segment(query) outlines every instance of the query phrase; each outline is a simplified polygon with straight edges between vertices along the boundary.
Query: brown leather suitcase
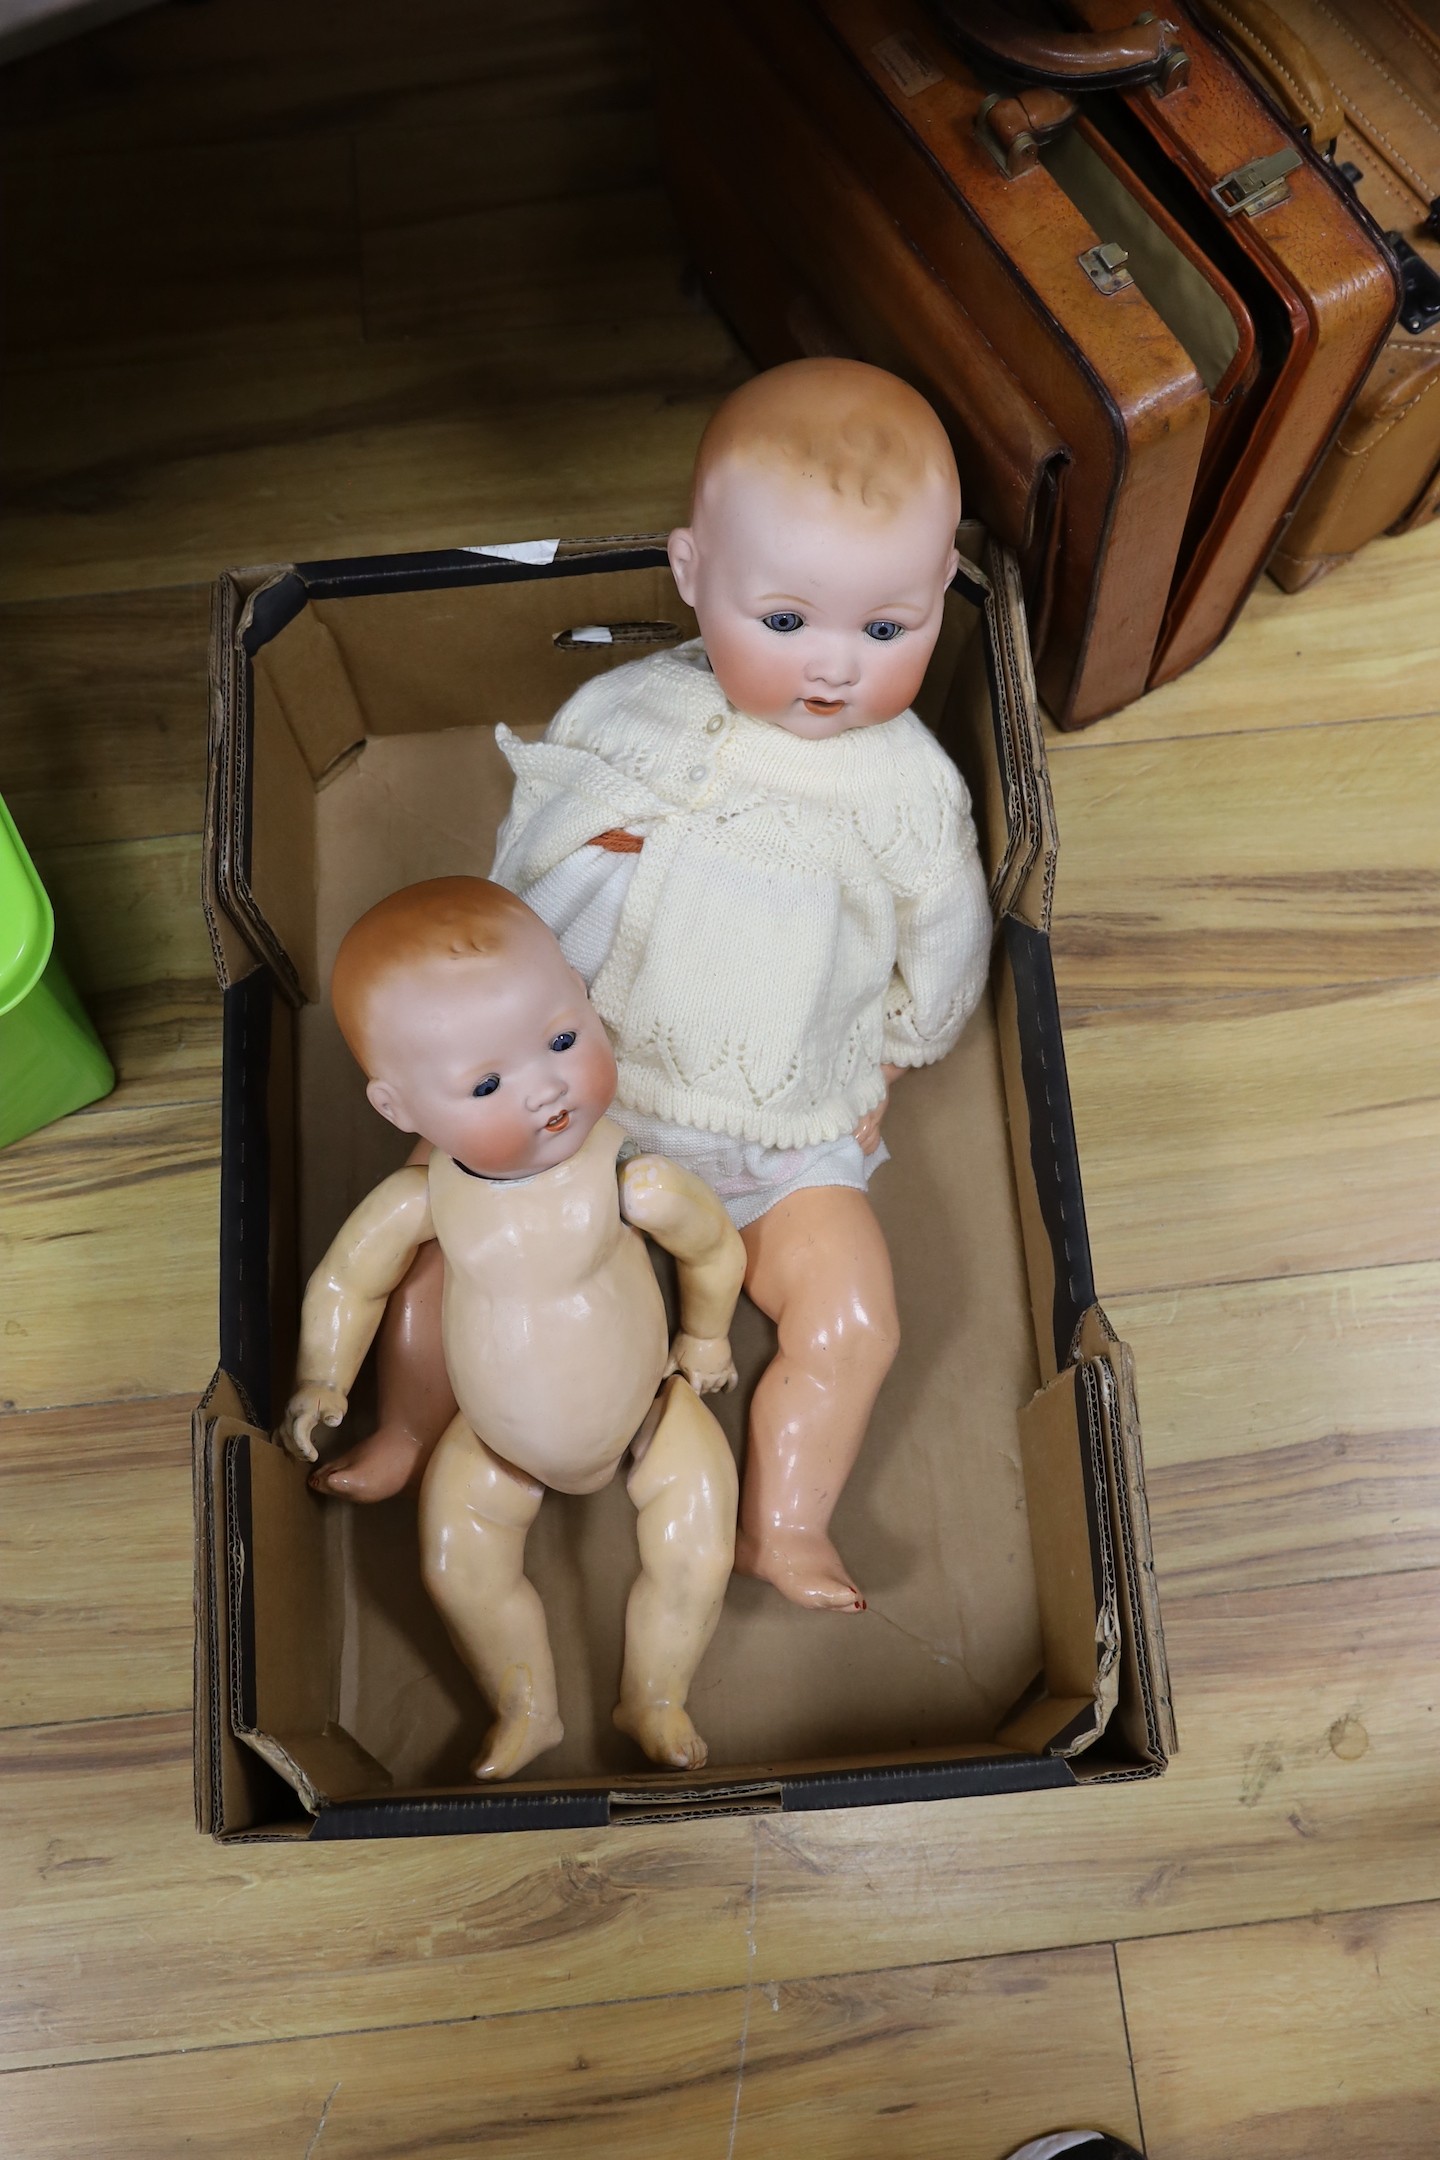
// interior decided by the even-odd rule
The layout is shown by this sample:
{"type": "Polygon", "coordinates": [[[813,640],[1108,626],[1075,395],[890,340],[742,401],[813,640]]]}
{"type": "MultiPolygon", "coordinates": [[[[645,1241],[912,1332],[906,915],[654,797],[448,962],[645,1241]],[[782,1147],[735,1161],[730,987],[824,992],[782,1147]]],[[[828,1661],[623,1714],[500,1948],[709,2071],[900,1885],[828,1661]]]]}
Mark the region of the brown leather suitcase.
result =
{"type": "Polygon", "coordinates": [[[661,132],[671,193],[708,296],[758,362],[766,367],[807,354],[862,355],[911,381],[941,413],[956,449],[966,513],[976,517],[1018,557],[1031,636],[1041,644],[1048,628],[1063,489],[1071,456],[1058,432],[976,324],[745,35],[732,25],[704,39],[705,50],[724,54],[728,93],[748,117],[750,153],[738,163],[729,157],[724,121],[683,36],[667,41],[659,64],[661,132]]]}
{"type": "MultiPolygon", "coordinates": [[[[1164,28],[1045,40],[978,3],[954,10],[991,40],[980,65],[1001,88],[991,95],[914,0],[728,0],[686,15],[686,56],[713,120],[681,134],[671,174],[694,162],[701,135],[729,193],[753,161],[767,165],[768,232],[784,234],[797,194],[731,88],[736,27],[788,87],[811,127],[894,222],[898,236],[970,313],[1068,445],[1048,634],[1036,639],[1042,693],[1062,725],[1083,725],[1200,658],[1228,627],[1396,304],[1394,272],[1351,208],[1285,135],[1237,71],[1187,22],[1179,51],[1164,28]],[[1280,156],[1287,168],[1258,186],[1244,166],[1205,167],[1188,138],[1205,130],[1177,70],[1200,61],[1215,142],[1280,156]],[[1291,262],[1305,251],[1292,232],[1278,247],[1250,231],[1297,197],[1306,198],[1310,255],[1316,220],[1334,231],[1308,284],[1291,262]],[[1017,90],[1014,50],[995,58],[995,23],[1020,46],[1020,74],[1087,71],[1121,87],[1084,100],[1079,119],[1052,86],[1017,90]],[[1193,356],[1187,394],[1157,419],[1138,363],[1169,366],[1167,396],[1184,376],[1184,352],[1193,356]],[[1178,150],[1134,115],[1177,102],[1182,111],[1178,150]],[[1169,86],[1127,92],[1122,85],[1146,67],[1169,86]],[[1172,451],[1181,407],[1189,477],[1172,451]]],[[[654,7],[657,52],[674,50],[681,10],[654,7]]],[[[846,330],[855,350],[886,360],[852,310],[846,330]]],[[[732,255],[730,316],[739,323],[744,249],[732,255]]],[[[834,314],[830,275],[819,276],[806,248],[821,307],[834,314]]]]}
{"type": "MultiPolygon", "coordinates": [[[[1161,683],[1196,663],[1222,638],[1261,571],[1394,317],[1400,294],[1393,260],[1332,170],[1294,137],[1240,69],[1189,15],[1137,27],[1129,0],[1072,0],[1066,12],[1085,26],[1080,34],[1035,29],[990,0],[933,0],[927,14],[1001,93],[981,118],[991,137],[1022,144],[1027,123],[1035,157],[1065,183],[1074,121],[1065,92],[1078,96],[1081,116],[1113,152],[1111,174],[1128,174],[1135,205],[1162,205],[1249,309],[1261,363],[1248,385],[1234,387],[1223,449],[1203,473],[1146,681],[1161,683]],[[1139,84],[1149,41],[1157,45],[1162,79],[1139,84]]],[[[870,0],[815,0],[854,42],[858,11],[870,0]]],[[[1028,186],[1030,172],[1010,153],[1017,186],[1028,186]]],[[[1146,286],[1160,307],[1164,295],[1152,272],[1146,286]]]]}
{"type": "Polygon", "coordinates": [[[1207,20],[1296,128],[1332,159],[1398,254],[1404,292],[1399,317],[1268,566],[1286,590],[1300,590],[1380,533],[1410,530],[1440,513],[1440,0],[1423,9],[1396,0],[1201,0],[1207,20]]]}
{"type": "MultiPolygon", "coordinates": [[[[1394,259],[1336,174],[1310,145],[1299,141],[1238,66],[1190,15],[1181,26],[1187,78],[1164,97],[1130,89],[1102,97],[1094,117],[1138,170],[1149,169],[1174,187],[1172,202],[1211,254],[1232,241],[1259,291],[1274,295],[1275,365],[1268,396],[1252,400],[1249,434],[1230,452],[1230,476],[1175,594],[1156,654],[1151,681],[1164,682],[1195,663],[1223,636],[1272,551],[1395,319],[1401,297],[1394,259]]],[[[1071,0],[1069,11],[1097,34],[1121,33],[1132,18],[1129,0],[1071,0]]]]}
{"type": "MultiPolygon", "coordinates": [[[[950,165],[927,158],[896,121],[877,87],[816,0],[718,0],[697,10],[658,1],[649,18],[662,71],[661,110],[677,94],[670,55],[699,84],[728,133],[721,168],[728,188],[751,160],[768,158],[764,127],[752,127],[732,84],[759,57],[896,225],[901,236],[1000,354],[1071,452],[1059,503],[1060,532],[1048,634],[1037,650],[1037,672],[1047,705],[1064,724],[1079,725],[1141,694],[1170,589],[1210,419],[1210,397],[1188,353],[1133,282],[1112,283],[1103,264],[1082,265],[1100,239],[1062,189],[1040,170],[1035,189],[1016,191],[973,132],[985,93],[960,61],[935,40],[935,64],[919,101],[936,130],[955,145],[950,165]]],[[[906,72],[896,36],[925,29],[918,12],[894,20],[902,0],[877,0],[859,31],[861,51],[884,47],[875,68],[889,86],[886,62],[906,72]]],[[[691,155],[717,156],[680,137],[670,164],[677,195],[683,195],[682,166],[691,155]]],[[[770,223],[782,236],[795,203],[789,182],[771,206],[770,223]]],[[[857,337],[865,358],[880,353],[857,337]]]]}

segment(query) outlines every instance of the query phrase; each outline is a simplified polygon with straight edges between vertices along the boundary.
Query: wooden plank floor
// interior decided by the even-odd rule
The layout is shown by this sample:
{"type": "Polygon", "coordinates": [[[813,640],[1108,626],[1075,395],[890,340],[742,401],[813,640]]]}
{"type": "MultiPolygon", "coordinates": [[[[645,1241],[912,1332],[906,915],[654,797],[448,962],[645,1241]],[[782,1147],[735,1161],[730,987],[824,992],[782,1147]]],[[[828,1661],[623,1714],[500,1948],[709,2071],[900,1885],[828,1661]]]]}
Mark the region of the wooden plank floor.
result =
{"type": "Polygon", "coordinates": [[[660,530],[679,513],[697,426],[745,366],[721,327],[691,304],[655,166],[644,71],[619,0],[355,0],[216,0],[146,13],[0,74],[7,209],[4,538],[0,564],[0,783],[54,892],[68,951],[121,1071],[114,1097],[0,1155],[0,2149],[30,2159],[604,2153],[997,2159],[1022,2138],[1073,2120],[1107,2125],[1163,2160],[1425,2157],[1440,2149],[1440,1740],[1434,1684],[1440,1649],[1440,531],[1380,544],[1307,596],[1259,589],[1226,648],[1189,676],[1084,736],[1051,741],[1063,849],[1056,940],[1099,1286],[1139,1362],[1149,1479],[1184,1752],[1149,1788],[592,1833],[289,1850],[213,1847],[190,1825],[188,1409],[214,1358],[219,1014],[196,900],[205,731],[205,581],[223,564],[568,531],[660,530]]]}

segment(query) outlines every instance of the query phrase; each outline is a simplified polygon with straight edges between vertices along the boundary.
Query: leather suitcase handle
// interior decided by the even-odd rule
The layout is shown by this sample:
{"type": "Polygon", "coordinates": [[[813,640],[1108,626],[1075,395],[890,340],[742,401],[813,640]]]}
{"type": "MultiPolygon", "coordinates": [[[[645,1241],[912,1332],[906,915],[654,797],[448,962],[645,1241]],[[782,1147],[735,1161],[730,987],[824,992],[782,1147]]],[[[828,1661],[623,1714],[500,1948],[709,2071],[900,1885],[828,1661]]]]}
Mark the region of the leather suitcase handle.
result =
{"type": "Polygon", "coordinates": [[[1323,153],[1333,145],[1343,124],[1343,114],[1329,75],[1291,24],[1287,23],[1266,0],[1198,0],[1199,9],[1217,35],[1234,50],[1277,102],[1292,125],[1323,153]]]}
{"type": "Polygon", "coordinates": [[[1186,78],[1189,66],[1172,25],[1145,13],[1129,28],[1112,31],[1063,32],[1018,22],[1000,0],[930,0],[931,11],[948,39],[966,55],[996,69],[1014,83],[1064,90],[1130,88],[1153,83],[1163,92],[1178,87],[1186,78]]]}

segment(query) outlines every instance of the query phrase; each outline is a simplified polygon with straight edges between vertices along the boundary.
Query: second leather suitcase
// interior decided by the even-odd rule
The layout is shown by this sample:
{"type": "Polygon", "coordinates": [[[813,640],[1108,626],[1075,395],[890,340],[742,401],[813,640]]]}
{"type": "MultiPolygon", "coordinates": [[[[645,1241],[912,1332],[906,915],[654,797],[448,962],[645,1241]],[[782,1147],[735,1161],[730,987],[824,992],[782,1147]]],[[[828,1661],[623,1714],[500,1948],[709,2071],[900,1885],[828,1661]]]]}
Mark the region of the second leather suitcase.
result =
{"type": "Polygon", "coordinates": [[[1300,590],[1380,533],[1410,530],[1440,513],[1440,3],[1428,0],[1428,15],[1402,0],[1284,0],[1280,8],[1259,0],[1203,0],[1207,18],[1297,129],[1330,156],[1398,254],[1404,292],[1399,317],[1267,568],[1286,590],[1300,590]]]}
{"type": "MultiPolygon", "coordinates": [[[[1394,259],[1331,166],[1292,133],[1235,62],[1189,15],[1180,33],[1187,64],[1186,80],[1164,96],[1142,88],[1118,91],[1098,99],[1094,118],[1135,168],[1153,178],[1214,260],[1231,244],[1237,286],[1251,280],[1257,333],[1271,344],[1263,393],[1251,400],[1251,424],[1230,455],[1231,469],[1172,601],[1151,678],[1162,683],[1195,663],[1223,636],[1270,556],[1395,319],[1401,296],[1394,259]]],[[[1122,32],[1132,18],[1128,0],[1073,0],[1069,11],[1100,36],[1122,32]]]]}

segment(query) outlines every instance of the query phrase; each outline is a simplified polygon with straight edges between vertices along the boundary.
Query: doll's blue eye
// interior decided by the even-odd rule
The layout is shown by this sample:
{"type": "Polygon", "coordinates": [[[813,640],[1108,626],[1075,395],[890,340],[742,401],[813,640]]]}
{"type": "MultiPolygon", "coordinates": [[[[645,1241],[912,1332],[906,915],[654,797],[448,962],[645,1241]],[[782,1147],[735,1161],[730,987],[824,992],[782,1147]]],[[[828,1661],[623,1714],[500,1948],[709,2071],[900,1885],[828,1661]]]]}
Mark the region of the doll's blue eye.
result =
{"type": "Polygon", "coordinates": [[[576,1031],[564,1031],[552,1039],[549,1046],[553,1052],[564,1052],[573,1046],[577,1038],[576,1031]]]}
{"type": "Polygon", "coordinates": [[[797,630],[803,626],[804,619],[797,611],[783,610],[769,614],[762,619],[764,626],[779,634],[787,634],[797,630]]]}
{"type": "Polygon", "coordinates": [[[484,1097],[493,1094],[498,1088],[500,1084],[500,1075],[492,1074],[477,1083],[472,1092],[475,1097],[484,1097]]]}
{"type": "Polygon", "coordinates": [[[891,642],[903,634],[903,626],[891,620],[882,619],[871,622],[865,626],[866,635],[878,642],[891,642]]]}

